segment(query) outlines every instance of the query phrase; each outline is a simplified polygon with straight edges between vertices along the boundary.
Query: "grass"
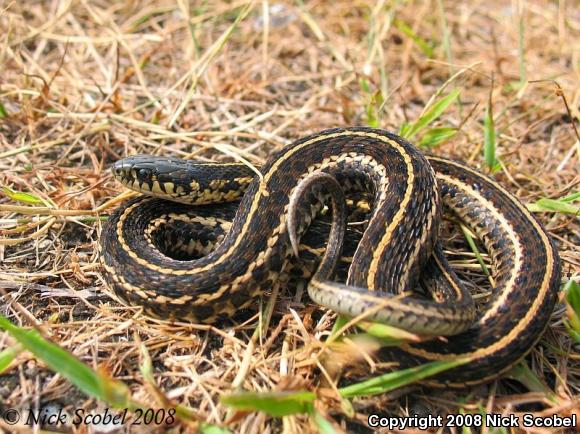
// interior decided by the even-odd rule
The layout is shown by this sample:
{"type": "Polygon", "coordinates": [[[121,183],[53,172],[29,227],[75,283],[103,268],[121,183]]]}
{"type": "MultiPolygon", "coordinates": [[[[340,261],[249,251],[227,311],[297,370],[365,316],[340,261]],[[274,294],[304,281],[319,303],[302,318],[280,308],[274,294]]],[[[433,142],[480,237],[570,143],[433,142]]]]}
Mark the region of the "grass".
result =
{"type": "Polygon", "coordinates": [[[429,58],[432,58],[434,54],[433,44],[427,41],[420,37],[414,32],[412,28],[408,26],[405,22],[396,19],[395,24],[396,28],[402,33],[415,43],[422,53],[429,58]]]}
{"type": "Polygon", "coordinates": [[[528,209],[534,212],[554,212],[576,216],[580,215],[580,206],[577,204],[580,199],[580,192],[576,192],[564,197],[556,199],[542,198],[528,205],[528,209]]]}
{"type": "MultiPolygon", "coordinates": [[[[476,2],[457,4],[440,1],[318,2],[169,2],[146,0],[126,4],[94,2],[8,3],[0,7],[0,60],[3,66],[0,84],[0,289],[0,411],[28,405],[97,411],[107,407],[136,409],[145,405],[176,410],[179,420],[171,429],[209,433],[242,432],[340,432],[362,430],[369,415],[532,413],[568,415],[577,410],[580,386],[578,281],[580,274],[578,207],[578,66],[573,44],[580,25],[570,2],[494,2],[484,9],[476,2]],[[137,307],[122,307],[105,292],[96,251],[104,220],[127,195],[111,178],[107,167],[121,156],[142,153],[263,164],[274,150],[305,134],[336,126],[364,124],[400,132],[428,152],[459,158],[490,174],[520,198],[543,223],[557,245],[563,264],[563,290],[546,335],[523,363],[502,380],[466,391],[435,391],[417,386],[415,382],[442,366],[430,364],[415,371],[384,372],[389,366],[373,357],[377,340],[394,344],[411,337],[368,324],[355,336],[342,320],[283,288],[277,298],[259,301],[261,317],[214,326],[166,322],[145,317],[137,307]]],[[[477,301],[489,297],[492,262],[479,240],[447,228],[443,234],[445,250],[456,272],[472,287],[477,301]]]]}
{"type": "MultiPolygon", "coordinates": [[[[416,122],[403,124],[399,132],[404,137],[411,141],[423,130],[439,118],[444,112],[459,96],[461,90],[455,90],[447,95],[427,106],[416,122]]],[[[425,146],[435,146],[452,137],[454,129],[442,127],[443,128],[432,128],[425,133],[427,139],[423,138],[419,143],[425,146]]]]}
{"type": "Polygon", "coordinates": [[[580,284],[579,284],[573,280],[569,280],[565,286],[564,292],[566,297],[567,313],[568,318],[565,322],[566,327],[571,335],[577,343],[580,343],[580,284]]]}
{"type": "Polygon", "coordinates": [[[490,94],[487,106],[486,107],[484,119],[484,157],[487,168],[491,171],[498,171],[499,165],[496,155],[496,134],[495,123],[493,113],[492,91],[490,89],[490,94]]]}
{"type": "MultiPolygon", "coordinates": [[[[37,329],[28,330],[14,325],[6,318],[0,315],[0,328],[10,334],[20,344],[5,349],[0,354],[0,374],[9,369],[10,365],[25,348],[41,360],[53,371],[61,375],[85,394],[120,410],[126,409],[133,413],[140,409],[148,409],[147,405],[136,401],[130,396],[129,389],[124,383],[111,379],[107,373],[96,371],[67,351],[44,338],[37,329]]],[[[240,411],[259,411],[274,417],[281,417],[298,414],[308,414],[317,425],[328,425],[327,430],[333,425],[314,409],[316,394],[306,390],[275,392],[240,392],[221,395],[221,403],[240,411]]],[[[412,368],[385,374],[338,390],[341,397],[350,399],[361,396],[371,396],[385,393],[416,382],[443,371],[466,363],[470,360],[456,360],[448,362],[439,361],[412,368]]],[[[163,408],[175,410],[176,418],[184,422],[196,420],[195,412],[191,409],[172,403],[156,386],[151,359],[145,346],[141,345],[143,360],[140,369],[144,381],[156,391],[163,408]]],[[[210,429],[210,425],[204,424],[203,429],[210,429]]]]}
{"type": "MultiPolygon", "coordinates": [[[[42,361],[52,370],[60,374],[83,392],[100,400],[104,401],[117,408],[135,408],[135,404],[129,400],[127,386],[117,381],[113,381],[104,374],[99,374],[81,362],[67,351],[43,338],[37,330],[26,330],[16,326],[4,317],[0,315],[0,328],[9,333],[20,345],[42,361]]],[[[12,350],[10,355],[15,356],[16,352],[12,350]]]]}

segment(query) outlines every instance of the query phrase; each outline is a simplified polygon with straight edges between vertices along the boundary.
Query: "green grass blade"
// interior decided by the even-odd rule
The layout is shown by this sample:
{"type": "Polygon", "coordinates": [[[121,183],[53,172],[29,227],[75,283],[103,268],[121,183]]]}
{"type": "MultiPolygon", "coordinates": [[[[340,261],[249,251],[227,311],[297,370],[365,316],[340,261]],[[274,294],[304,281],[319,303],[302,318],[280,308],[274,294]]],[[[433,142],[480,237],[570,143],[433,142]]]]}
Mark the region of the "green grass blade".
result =
{"type": "Polygon", "coordinates": [[[23,349],[21,345],[14,345],[16,346],[9,347],[0,352],[0,375],[4,372],[12,362],[23,349]]]}
{"type": "Polygon", "coordinates": [[[514,366],[506,373],[506,377],[514,379],[518,381],[527,387],[529,391],[543,393],[550,401],[554,402],[557,398],[553,391],[548,388],[528,366],[524,361],[514,366]]]}
{"type": "MultiPolygon", "coordinates": [[[[472,432],[469,426],[463,426],[461,430],[461,433],[464,434],[471,434],[472,432]]],[[[464,409],[465,408],[460,408],[459,410],[459,414],[463,415],[467,414],[466,413],[464,409]]]]}
{"type": "Polygon", "coordinates": [[[491,100],[486,108],[484,120],[484,157],[486,165],[490,170],[494,171],[498,169],[498,162],[496,158],[496,134],[493,115],[491,100]]]}
{"type": "Polygon", "coordinates": [[[140,349],[142,360],[142,362],[139,367],[144,380],[149,383],[156,384],[153,374],[152,360],[145,344],[141,342],[140,345],[140,349]]]}
{"type": "Polygon", "coordinates": [[[34,195],[25,192],[21,192],[15,191],[8,187],[2,187],[2,192],[8,196],[11,200],[23,202],[29,204],[40,204],[44,203],[43,200],[34,195]]]}
{"type": "Polygon", "coordinates": [[[373,91],[370,86],[367,80],[362,77],[359,82],[361,90],[368,95],[367,100],[365,104],[365,120],[367,125],[374,128],[378,128],[380,125],[380,113],[384,100],[381,90],[373,91]]]}
{"type": "Polygon", "coordinates": [[[367,80],[363,78],[362,77],[359,81],[359,83],[361,90],[365,93],[371,93],[370,85],[369,84],[367,80]]]}
{"type": "Polygon", "coordinates": [[[478,262],[482,270],[487,277],[491,275],[475,242],[468,228],[464,224],[460,224],[460,226],[465,238],[469,245],[472,251],[475,255],[478,262]]]}
{"type": "Polygon", "coordinates": [[[396,19],[395,24],[396,28],[412,40],[427,57],[432,58],[434,55],[433,44],[429,43],[420,37],[414,32],[412,28],[408,26],[405,22],[396,19]]]}
{"type": "Polygon", "coordinates": [[[443,112],[457,99],[460,93],[460,90],[456,89],[430,106],[415,123],[412,124],[404,134],[400,133],[406,138],[410,140],[412,139],[422,130],[440,117],[443,112]]]}
{"type": "Polygon", "coordinates": [[[446,141],[455,136],[457,132],[457,128],[445,127],[439,127],[437,128],[433,128],[427,131],[421,138],[419,142],[419,146],[426,147],[434,147],[446,141]]]}
{"type": "Polygon", "coordinates": [[[6,331],[24,347],[42,361],[51,369],[61,375],[86,394],[102,400],[116,407],[123,407],[134,408],[129,399],[128,388],[122,383],[110,379],[97,373],[70,353],[42,337],[38,331],[24,329],[13,324],[4,316],[0,315],[0,327],[6,331]]]}
{"type": "Polygon", "coordinates": [[[406,123],[406,122],[402,124],[399,130],[399,135],[403,137],[408,137],[409,132],[412,126],[412,124],[410,123],[406,123]]]}
{"type": "Polygon", "coordinates": [[[8,114],[3,104],[0,103],[0,118],[4,118],[8,117],[8,114]]]}
{"type": "Polygon", "coordinates": [[[356,324],[358,328],[362,329],[370,336],[383,340],[392,341],[391,345],[399,345],[404,342],[412,341],[416,342],[420,340],[420,336],[409,332],[405,330],[384,324],[373,322],[360,321],[356,324]]]}
{"type": "MultiPolygon", "coordinates": [[[[570,327],[567,327],[567,329],[572,338],[578,343],[580,343],[580,332],[578,332],[570,327]]],[[[566,325],[569,323],[565,322],[565,326],[566,325]]]]}
{"type": "Polygon", "coordinates": [[[199,429],[202,434],[229,434],[232,432],[225,428],[216,425],[203,423],[204,424],[201,424],[199,429]]]}
{"type": "Polygon", "coordinates": [[[559,200],[563,202],[572,202],[578,200],[580,200],[580,191],[578,192],[576,192],[561,198],[559,200]]]}
{"type": "Polygon", "coordinates": [[[575,215],[580,215],[580,206],[569,203],[577,199],[577,195],[573,194],[565,198],[557,199],[542,198],[532,204],[528,204],[528,209],[532,212],[557,212],[562,214],[575,215]]]}
{"type": "Polygon", "coordinates": [[[318,429],[318,432],[322,434],[337,434],[340,432],[335,429],[332,423],[325,418],[321,413],[314,409],[312,412],[311,417],[318,429]]]}
{"type": "MultiPolygon", "coordinates": [[[[486,431],[490,434],[509,434],[509,431],[502,427],[488,427],[488,431],[486,431]]],[[[489,413],[487,413],[486,408],[482,405],[480,404],[476,407],[478,407],[478,412],[482,417],[484,421],[487,418],[489,413]]]]}
{"type": "Polygon", "coordinates": [[[371,345],[375,344],[376,346],[381,348],[386,347],[399,346],[405,343],[409,342],[409,340],[398,339],[389,337],[378,337],[373,335],[369,333],[357,333],[353,334],[346,334],[342,336],[339,342],[349,341],[356,346],[363,345],[361,346],[371,345]]]}
{"type": "Polygon", "coordinates": [[[330,336],[333,337],[351,320],[347,317],[342,315],[338,315],[332,329],[330,336]]]}
{"type": "Polygon", "coordinates": [[[573,280],[569,280],[565,285],[564,290],[566,293],[566,307],[568,319],[564,321],[564,323],[571,336],[575,339],[576,342],[580,343],[580,284],[573,280]]]}
{"type": "Polygon", "coordinates": [[[315,394],[308,391],[298,391],[294,392],[266,392],[262,393],[248,392],[233,393],[221,396],[221,403],[243,411],[261,411],[271,416],[278,417],[310,412],[315,398],[315,394]]]}
{"type": "Polygon", "coordinates": [[[416,367],[402,370],[390,373],[339,389],[340,394],[344,398],[351,398],[359,396],[367,396],[380,394],[388,392],[403,386],[408,385],[453,368],[460,366],[469,362],[469,359],[458,359],[451,361],[435,361],[416,367]]]}

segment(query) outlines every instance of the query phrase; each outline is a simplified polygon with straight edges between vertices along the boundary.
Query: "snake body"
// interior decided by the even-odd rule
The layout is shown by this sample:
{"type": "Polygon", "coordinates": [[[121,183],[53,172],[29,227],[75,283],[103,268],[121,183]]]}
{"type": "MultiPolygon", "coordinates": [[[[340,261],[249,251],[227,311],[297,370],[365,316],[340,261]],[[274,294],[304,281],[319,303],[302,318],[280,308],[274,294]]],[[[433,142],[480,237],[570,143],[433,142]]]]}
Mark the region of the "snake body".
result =
{"type": "Polygon", "coordinates": [[[221,165],[147,157],[131,157],[116,164],[112,172],[127,187],[161,197],[196,204],[194,215],[185,206],[143,196],[123,204],[110,218],[103,231],[101,255],[107,282],[117,296],[128,303],[143,305],[146,313],[167,318],[212,322],[250,306],[263,291],[283,282],[297,249],[295,238],[302,238],[325,202],[324,185],[333,192],[333,228],[340,228],[342,212],[336,212],[343,193],[366,191],[374,198],[368,221],[352,257],[345,284],[331,280],[342,243],[340,230],[334,230],[334,237],[308,287],[311,299],[340,313],[382,322],[429,336],[447,335],[445,344],[435,340],[382,350],[382,356],[400,361],[402,366],[411,366],[424,361],[469,358],[471,363],[436,376],[433,385],[463,386],[492,379],[521,359],[533,346],[545,328],[555,302],[560,270],[558,255],[544,229],[520,202],[495,181],[460,163],[436,157],[426,157],[405,140],[387,131],[365,128],[332,129],[298,140],[272,156],[256,177],[252,170],[240,164],[221,165]],[[436,243],[441,211],[441,201],[466,223],[482,241],[493,259],[494,293],[485,310],[475,318],[474,302],[450,269],[436,243]],[[182,219],[190,225],[189,242],[198,243],[199,258],[186,260],[172,258],[155,248],[156,227],[165,222],[177,223],[182,219]],[[432,299],[399,295],[415,289],[422,267],[435,270],[428,286],[432,299]],[[216,232],[216,209],[241,197],[234,219],[221,218],[222,233],[216,232]]]}

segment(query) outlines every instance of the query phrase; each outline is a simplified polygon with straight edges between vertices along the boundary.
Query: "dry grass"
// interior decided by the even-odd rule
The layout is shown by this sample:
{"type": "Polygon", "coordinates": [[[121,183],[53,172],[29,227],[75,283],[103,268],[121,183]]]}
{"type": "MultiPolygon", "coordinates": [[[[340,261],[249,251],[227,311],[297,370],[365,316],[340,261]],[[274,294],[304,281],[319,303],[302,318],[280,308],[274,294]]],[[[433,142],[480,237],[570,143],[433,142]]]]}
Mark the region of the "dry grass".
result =
{"type": "MultiPolygon", "coordinates": [[[[101,217],[112,211],[121,189],[106,171],[111,162],[126,154],[147,153],[225,160],[235,154],[261,164],[273,150],[298,137],[330,127],[374,122],[395,132],[404,122],[416,120],[433,94],[450,77],[460,71],[448,88],[461,90],[460,102],[450,107],[435,126],[456,127],[460,132],[432,152],[461,158],[485,171],[483,152],[485,110],[491,97],[501,168],[494,176],[527,204],[543,197],[559,198],[578,190],[580,145],[574,126],[580,116],[579,55],[580,14],[571,2],[444,2],[440,0],[397,2],[255,2],[232,28],[246,2],[131,1],[127,2],[49,1],[0,3],[0,184],[41,198],[43,209],[28,210],[30,206],[0,195],[0,261],[1,313],[22,326],[42,325],[43,334],[89,364],[129,384],[133,397],[156,408],[163,404],[139,371],[143,358],[142,344],[151,356],[157,385],[171,400],[192,407],[209,423],[223,424],[231,415],[218,398],[236,387],[258,391],[299,387],[315,390],[321,375],[312,362],[309,342],[324,335],[332,325],[331,315],[313,321],[313,306],[286,293],[276,305],[275,319],[261,341],[250,344],[255,323],[217,328],[154,321],[111,300],[103,290],[96,248],[102,226],[101,217]]],[[[527,359],[528,366],[556,393],[553,401],[508,379],[460,393],[415,389],[413,393],[354,400],[355,416],[347,417],[333,399],[320,400],[322,408],[345,430],[362,430],[368,414],[456,413],[461,409],[503,413],[530,411],[540,414],[569,414],[580,406],[580,355],[562,323],[564,307],[559,303],[546,336],[527,359]]],[[[0,406],[94,407],[96,403],[23,351],[0,378],[0,406]]],[[[564,267],[564,280],[579,277],[579,224],[575,216],[544,212],[538,215],[558,244],[564,267]]],[[[271,419],[259,413],[238,416],[229,428],[241,432],[314,430],[306,416],[271,419]]],[[[6,333],[0,335],[0,350],[14,344],[6,333]]]]}

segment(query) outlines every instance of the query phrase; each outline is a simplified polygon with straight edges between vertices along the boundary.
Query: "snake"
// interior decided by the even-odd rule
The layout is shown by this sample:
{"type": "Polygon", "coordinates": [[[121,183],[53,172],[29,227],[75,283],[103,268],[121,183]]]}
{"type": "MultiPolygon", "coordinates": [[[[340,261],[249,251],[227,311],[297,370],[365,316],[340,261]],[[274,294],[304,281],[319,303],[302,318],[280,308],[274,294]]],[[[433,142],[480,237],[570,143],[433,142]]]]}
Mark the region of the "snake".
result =
{"type": "Polygon", "coordinates": [[[141,155],[121,159],[112,166],[113,176],[125,186],[142,194],[123,203],[108,219],[102,230],[100,254],[104,278],[113,295],[125,304],[142,306],[145,314],[166,319],[216,323],[252,306],[265,291],[287,283],[292,271],[309,262],[299,257],[316,250],[315,268],[304,271],[311,300],[342,315],[383,323],[427,337],[424,341],[382,348],[377,356],[382,360],[394,360],[403,368],[431,361],[465,359],[468,363],[441,373],[423,382],[430,386],[461,387],[493,381],[521,360],[538,342],[546,328],[557,297],[561,269],[557,249],[541,224],[513,194],[495,180],[460,162],[423,153],[405,139],[385,130],[363,127],[328,129],[298,140],[273,153],[263,166],[258,168],[242,163],[220,163],[141,155]],[[490,255],[493,293],[482,310],[476,309],[471,295],[449,265],[437,239],[444,206],[474,233],[490,255]],[[346,211],[347,198],[360,193],[371,199],[364,224],[355,238],[346,211]],[[332,209],[327,241],[320,242],[320,214],[332,209]],[[345,244],[351,244],[345,281],[336,279],[345,244]]]}

